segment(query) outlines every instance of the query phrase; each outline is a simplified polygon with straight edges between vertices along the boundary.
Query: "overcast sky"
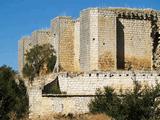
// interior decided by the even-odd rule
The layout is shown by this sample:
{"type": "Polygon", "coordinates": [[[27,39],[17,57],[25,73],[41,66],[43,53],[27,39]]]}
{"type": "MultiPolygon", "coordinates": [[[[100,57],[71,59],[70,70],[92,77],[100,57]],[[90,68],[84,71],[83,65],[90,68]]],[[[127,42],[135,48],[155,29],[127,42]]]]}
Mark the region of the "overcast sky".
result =
{"type": "Polygon", "coordinates": [[[0,66],[4,64],[8,65],[12,67],[17,70],[18,66],[18,41],[22,36],[26,35],[30,35],[32,31],[37,30],[35,29],[48,28],[50,25],[50,20],[57,16],[63,16],[61,15],[71,16],[75,18],[79,16],[80,9],[81,10],[88,7],[122,7],[143,8],[150,8],[160,10],[160,0],[0,0],[0,66]]]}

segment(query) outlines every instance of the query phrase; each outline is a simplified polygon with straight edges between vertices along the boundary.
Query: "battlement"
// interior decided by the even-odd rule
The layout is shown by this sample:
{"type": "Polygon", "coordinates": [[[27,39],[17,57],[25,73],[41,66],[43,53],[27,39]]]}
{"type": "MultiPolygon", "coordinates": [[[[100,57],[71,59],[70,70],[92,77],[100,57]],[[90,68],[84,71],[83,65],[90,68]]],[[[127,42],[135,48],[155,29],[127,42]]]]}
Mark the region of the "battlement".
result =
{"type": "Polygon", "coordinates": [[[145,9],[129,8],[112,8],[108,7],[110,8],[90,8],[84,9],[80,12],[83,13],[85,11],[90,11],[95,12],[93,11],[98,11],[99,16],[100,15],[104,15],[104,16],[108,14],[109,13],[111,13],[115,15],[119,18],[130,19],[148,20],[155,20],[159,19],[156,17],[160,16],[160,12],[156,10],[150,9],[145,9]]]}
{"type": "Polygon", "coordinates": [[[100,72],[93,71],[91,72],[76,73],[72,73],[64,72],[66,73],[62,72],[58,74],[60,75],[58,76],[66,78],[67,77],[71,78],[78,77],[85,77],[83,78],[88,77],[105,77],[103,78],[108,77],[122,77],[137,76],[142,77],[146,76],[150,77],[152,76],[156,77],[160,76],[160,72],[156,71],[112,71],[104,72],[100,71],[100,72]]]}

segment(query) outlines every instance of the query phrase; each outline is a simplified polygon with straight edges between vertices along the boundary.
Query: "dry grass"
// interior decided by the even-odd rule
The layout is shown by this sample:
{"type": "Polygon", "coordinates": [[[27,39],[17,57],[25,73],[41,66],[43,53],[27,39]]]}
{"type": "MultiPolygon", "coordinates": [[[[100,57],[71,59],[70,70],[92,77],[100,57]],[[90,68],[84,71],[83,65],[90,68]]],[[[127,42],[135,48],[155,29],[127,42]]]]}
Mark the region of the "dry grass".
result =
{"type": "Polygon", "coordinates": [[[71,114],[66,116],[64,115],[59,115],[61,114],[57,115],[49,115],[41,117],[42,118],[39,117],[32,119],[29,120],[111,120],[111,117],[108,116],[104,114],[90,114],[76,115],[75,116],[71,114]]]}
{"type": "Polygon", "coordinates": [[[108,116],[104,114],[96,114],[98,115],[93,115],[89,116],[87,120],[111,120],[111,117],[108,116]]]}

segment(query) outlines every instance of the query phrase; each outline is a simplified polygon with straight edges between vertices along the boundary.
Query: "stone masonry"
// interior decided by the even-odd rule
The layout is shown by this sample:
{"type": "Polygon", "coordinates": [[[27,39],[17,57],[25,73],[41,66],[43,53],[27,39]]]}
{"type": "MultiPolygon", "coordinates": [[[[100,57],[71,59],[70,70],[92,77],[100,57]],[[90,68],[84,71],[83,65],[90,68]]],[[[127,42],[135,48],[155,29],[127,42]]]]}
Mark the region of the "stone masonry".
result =
{"type": "Polygon", "coordinates": [[[51,30],[53,35],[54,35],[55,39],[55,47],[56,45],[55,49],[57,53],[58,64],[57,64],[61,71],[74,71],[74,21],[69,17],[58,17],[51,21],[52,26],[51,30]]]}
{"type": "MultiPolygon", "coordinates": [[[[160,53],[157,53],[159,48],[159,39],[160,13],[159,11],[148,9],[144,9],[110,8],[89,8],[81,11],[80,16],[77,20],[74,20],[70,17],[65,16],[61,16],[54,18],[51,22],[51,28],[48,30],[40,30],[33,32],[29,40],[25,42],[20,42],[19,49],[19,71],[21,72],[22,67],[25,60],[23,57],[25,52],[22,48],[26,46],[33,46],[36,44],[42,45],[41,44],[49,43],[53,45],[56,52],[57,58],[57,62],[56,66],[59,71],[68,72],[81,72],[98,71],[121,70],[150,70],[157,69],[157,65],[159,64],[159,58],[155,57],[160,53]]],[[[23,37],[20,41],[23,41],[23,37]]]]}
{"type": "Polygon", "coordinates": [[[30,115],[29,113],[30,118],[51,114],[60,114],[58,113],[65,114],[71,113],[76,114],[81,114],[88,113],[89,111],[88,105],[93,98],[94,98],[96,89],[102,89],[106,86],[110,86],[114,88],[116,92],[120,92],[121,89],[122,91],[123,92],[128,91],[133,89],[134,82],[136,81],[142,85],[155,86],[158,81],[160,84],[160,76],[159,72],[155,71],[150,72],[144,71],[111,71],[109,72],[96,72],[80,74],[59,73],[58,78],[59,85],[61,92],[66,93],[64,94],[42,94],[42,91],[45,84],[44,84],[46,80],[50,79],[54,80],[54,77],[51,75],[38,78],[33,82],[32,86],[29,86],[28,90],[29,96],[29,106],[30,115]]]}
{"type": "Polygon", "coordinates": [[[48,76],[41,76],[35,79],[32,85],[28,85],[30,118],[36,116],[40,116],[48,114],[57,113],[67,114],[70,113],[80,114],[89,112],[88,103],[94,98],[96,89],[100,88],[101,89],[106,86],[111,86],[118,92],[122,89],[123,91],[128,90],[132,90],[135,80],[143,85],[154,86],[158,81],[160,84],[160,74],[159,70],[160,66],[160,33],[159,35],[160,27],[160,11],[149,9],[112,8],[88,8],[81,11],[78,19],[74,20],[68,16],[58,16],[51,21],[51,27],[46,30],[38,30],[33,32],[30,36],[22,37],[19,43],[18,54],[19,72],[22,76],[22,70],[25,63],[25,52],[37,44],[40,45],[50,43],[55,48],[57,59],[55,68],[57,68],[57,73],[53,73],[48,76]],[[54,81],[54,80],[58,80],[60,91],[64,94],[42,94],[43,87],[54,81]]]}

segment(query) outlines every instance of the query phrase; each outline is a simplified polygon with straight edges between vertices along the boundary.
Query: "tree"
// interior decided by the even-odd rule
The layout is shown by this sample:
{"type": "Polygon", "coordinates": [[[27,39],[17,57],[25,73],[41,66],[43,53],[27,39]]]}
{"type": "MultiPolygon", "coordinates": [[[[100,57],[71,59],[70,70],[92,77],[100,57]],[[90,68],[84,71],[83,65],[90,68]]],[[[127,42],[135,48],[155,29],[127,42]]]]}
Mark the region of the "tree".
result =
{"type": "Polygon", "coordinates": [[[106,87],[104,91],[98,90],[98,92],[96,92],[96,96],[91,102],[89,105],[90,111],[94,113],[106,113],[106,114],[111,116],[117,120],[156,120],[160,119],[160,109],[157,107],[160,105],[160,101],[158,100],[156,100],[158,93],[159,95],[160,88],[160,84],[158,84],[154,87],[151,87],[145,86],[143,89],[141,85],[135,82],[135,86],[133,90],[133,91],[124,92],[126,93],[120,96],[113,91],[115,90],[109,87],[106,87]]]}
{"type": "Polygon", "coordinates": [[[13,112],[16,116],[16,120],[24,116],[23,115],[28,111],[28,97],[26,88],[23,81],[21,80],[15,81],[16,72],[11,68],[7,66],[4,66],[0,67],[0,119],[3,120],[9,120],[13,112]]]}
{"type": "Polygon", "coordinates": [[[32,46],[34,47],[27,51],[26,52],[25,56],[26,62],[25,66],[24,64],[23,73],[24,77],[30,77],[28,78],[32,79],[36,76],[39,76],[40,74],[40,70],[41,72],[44,68],[44,66],[48,66],[47,67],[48,72],[52,72],[55,64],[56,62],[56,56],[54,54],[55,52],[52,45],[48,44],[43,44],[45,45],[38,45],[32,46]]]}

